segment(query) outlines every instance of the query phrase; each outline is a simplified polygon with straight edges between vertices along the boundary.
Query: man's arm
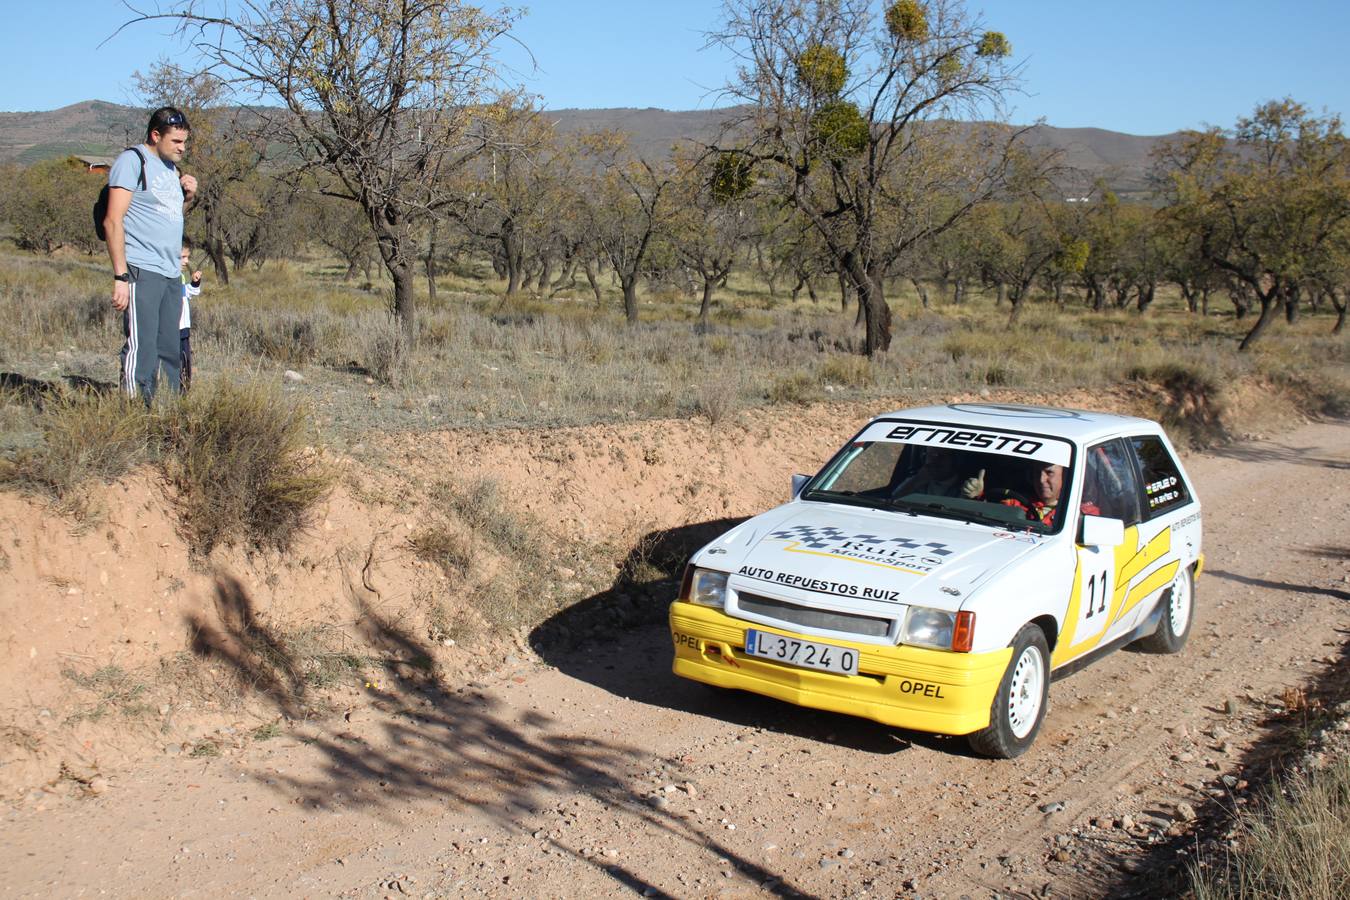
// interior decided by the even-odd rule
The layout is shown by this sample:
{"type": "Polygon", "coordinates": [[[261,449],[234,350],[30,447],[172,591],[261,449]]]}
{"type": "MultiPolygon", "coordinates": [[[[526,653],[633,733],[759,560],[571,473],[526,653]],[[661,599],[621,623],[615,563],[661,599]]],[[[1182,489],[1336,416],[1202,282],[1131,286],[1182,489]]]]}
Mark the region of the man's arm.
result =
{"type": "MultiPolygon", "coordinates": [[[[114,275],[126,273],[128,269],[126,260],[124,218],[132,199],[132,192],[124,188],[110,187],[108,194],[108,204],[104,222],[108,252],[112,265],[114,275]]],[[[113,280],[112,304],[117,311],[124,311],[130,303],[130,286],[127,282],[113,280]]]]}

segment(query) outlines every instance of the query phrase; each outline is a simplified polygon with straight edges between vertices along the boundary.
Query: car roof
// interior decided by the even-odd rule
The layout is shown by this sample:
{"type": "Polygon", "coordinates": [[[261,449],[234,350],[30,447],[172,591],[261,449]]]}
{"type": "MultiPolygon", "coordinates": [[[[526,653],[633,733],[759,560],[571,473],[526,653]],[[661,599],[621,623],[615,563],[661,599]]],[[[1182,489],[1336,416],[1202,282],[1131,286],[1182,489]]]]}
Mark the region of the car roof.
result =
{"type": "Polygon", "coordinates": [[[877,416],[877,420],[900,419],[1052,435],[1079,442],[1084,442],[1128,431],[1158,433],[1162,430],[1155,422],[1142,418],[1085,410],[1028,405],[970,402],[903,409],[877,416]]]}

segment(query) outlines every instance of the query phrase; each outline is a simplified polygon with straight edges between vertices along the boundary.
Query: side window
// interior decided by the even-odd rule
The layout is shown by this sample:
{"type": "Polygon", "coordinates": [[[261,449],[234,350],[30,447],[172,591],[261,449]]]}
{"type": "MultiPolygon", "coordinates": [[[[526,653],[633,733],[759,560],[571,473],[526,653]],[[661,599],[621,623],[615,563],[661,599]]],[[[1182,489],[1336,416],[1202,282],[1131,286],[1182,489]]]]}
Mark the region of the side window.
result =
{"type": "Polygon", "coordinates": [[[1117,439],[1090,447],[1087,452],[1082,507],[1084,513],[1119,519],[1127,526],[1140,523],[1139,489],[1133,464],[1123,443],[1117,439]]]}
{"type": "Polygon", "coordinates": [[[1157,436],[1140,436],[1129,439],[1139,462],[1143,480],[1143,490],[1150,517],[1187,504],[1191,499],[1179,471],[1179,467],[1164,443],[1157,436]]]}

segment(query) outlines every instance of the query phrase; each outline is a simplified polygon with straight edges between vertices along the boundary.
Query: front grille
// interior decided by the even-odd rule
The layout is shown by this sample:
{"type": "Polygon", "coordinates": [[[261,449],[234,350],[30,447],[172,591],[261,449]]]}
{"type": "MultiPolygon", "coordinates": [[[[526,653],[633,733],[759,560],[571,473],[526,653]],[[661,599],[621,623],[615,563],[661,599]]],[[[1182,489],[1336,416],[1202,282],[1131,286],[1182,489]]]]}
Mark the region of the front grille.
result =
{"type": "Polygon", "coordinates": [[[820,610],[796,605],[775,599],[741,592],[738,599],[739,610],[797,625],[874,637],[886,637],[890,632],[892,620],[847,613],[820,610]]]}

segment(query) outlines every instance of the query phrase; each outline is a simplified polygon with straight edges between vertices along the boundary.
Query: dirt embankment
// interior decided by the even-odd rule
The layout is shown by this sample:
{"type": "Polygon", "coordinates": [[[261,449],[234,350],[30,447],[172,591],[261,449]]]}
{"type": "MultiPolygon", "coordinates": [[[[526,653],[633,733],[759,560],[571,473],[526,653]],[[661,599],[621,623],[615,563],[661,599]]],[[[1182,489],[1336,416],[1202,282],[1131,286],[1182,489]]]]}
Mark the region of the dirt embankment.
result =
{"type": "MultiPolygon", "coordinates": [[[[442,569],[414,555],[407,538],[424,524],[428,487],[443,478],[497,478],[510,505],[540,523],[549,552],[521,554],[556,606],[608,601],[616,569],[643,547],[702,523],[751,514],[783,499],[791,472],[816,470],[848,432],[879,406],[753,411],[731,424],[656,422],[543,432],[458,432],[389,438],[372,467],[345,460],[346,477],[317,516],[312,534],[284,559],[221,552],[206,565],[191,561],[159,485],[141,477],[102,490],[95,522],[77,528],[34,501],[0,494],[0,682],[12,686],[0,710],[0,787],[13,804],[5,820],[0,882],[23,894],[50,880],[159,894],[244,888],[379,896],[394,891],[505,894],[611,892],[619,885],[673,895],[800,893],[834,896],[868,884],[883,890],[1038,889],[1045,881],[1105,885],[1118,875],[1093,848],[1126,862],[1145,853],[1192,810],[1239,781],[1285,688],[1313,676],[1343,645],[1349,572],[1338,528],[1350,515],[1346,427],[1306,426],[1285,443],[1245,444],[1190,463],[1206,505],[1208,568],[1192,647],[1178,659],[1122,654],[1054,687],[1054,707],[1036,751],[1008,764],[970,759],[953,743],[748,698],[713,699],[668,677],[669,643],[659,625],[536,656],[521,634],[458,642],[429,618],[428,598],[471,608],[475,599],[442,569]]],[[[1060,403],[1138,411],[1148,400],[1135,393],[1112,398],[1058,397],[1060,403]]]]}

